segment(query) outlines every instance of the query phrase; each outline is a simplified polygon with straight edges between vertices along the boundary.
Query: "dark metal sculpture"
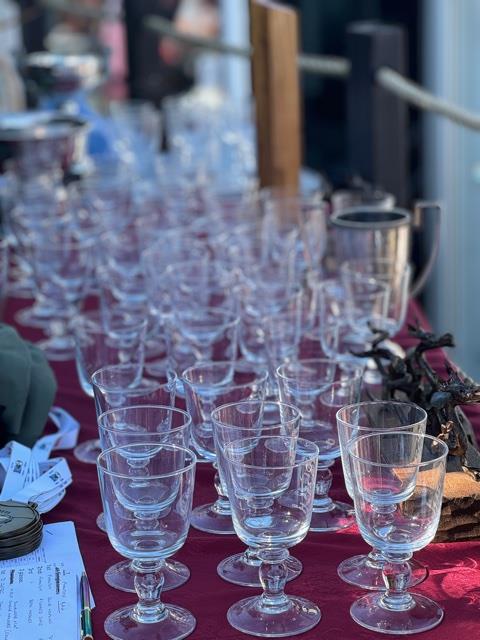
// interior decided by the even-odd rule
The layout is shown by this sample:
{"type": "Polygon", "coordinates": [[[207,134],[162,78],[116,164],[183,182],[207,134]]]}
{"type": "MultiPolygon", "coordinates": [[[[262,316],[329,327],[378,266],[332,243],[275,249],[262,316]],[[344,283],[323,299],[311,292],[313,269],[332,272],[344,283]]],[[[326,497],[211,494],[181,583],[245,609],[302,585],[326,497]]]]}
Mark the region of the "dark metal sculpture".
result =
{"type": "Polygon", "coordinates": [[[449,361],[445,363],[447,377],[443,378],[430,366],[425,357],[425,353],[438,348],[455,346],[452,334],[448,333],[438,336],[422,329],[417,321],[416,326],[408,325],[410,335],[419,341],[417,345],[407,351],[405,357],[401,358],[382,346],[383,342],[388,336],[385,332],[371,328],[375,335],[370,350],[354,354],[359,357],[372,358],[383,378],[382,399],[407,400],[415,403],[424,408],[428,415],[427,432],[442,439],[448,444],[449,450],[447,465],[447,471],[468,471],[480,481],[480,455],[470,423],[462,411],[460,406],[480,403],[480,386],[471,379],[452,367],[449,361]]]}

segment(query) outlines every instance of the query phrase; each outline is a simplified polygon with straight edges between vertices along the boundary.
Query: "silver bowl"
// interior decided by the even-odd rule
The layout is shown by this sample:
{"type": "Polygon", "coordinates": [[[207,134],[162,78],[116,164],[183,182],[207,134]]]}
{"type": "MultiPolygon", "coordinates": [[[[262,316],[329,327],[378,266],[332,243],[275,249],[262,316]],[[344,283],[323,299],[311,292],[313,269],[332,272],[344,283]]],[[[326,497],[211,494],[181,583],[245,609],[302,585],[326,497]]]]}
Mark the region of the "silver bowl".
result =
{"type": "Polygon", "coordinates": [[[27,169],[31,171],[47,169],[56,164],[67,173],[74,164],[81,164],[84,159],[86,135],[88,128],[88,123],[83,119],[59,112],[39,111],[26,111],[9,114],[0,114],[0,173],[5,167],[5,163],[12,162],[18,170],[27,169]]]}

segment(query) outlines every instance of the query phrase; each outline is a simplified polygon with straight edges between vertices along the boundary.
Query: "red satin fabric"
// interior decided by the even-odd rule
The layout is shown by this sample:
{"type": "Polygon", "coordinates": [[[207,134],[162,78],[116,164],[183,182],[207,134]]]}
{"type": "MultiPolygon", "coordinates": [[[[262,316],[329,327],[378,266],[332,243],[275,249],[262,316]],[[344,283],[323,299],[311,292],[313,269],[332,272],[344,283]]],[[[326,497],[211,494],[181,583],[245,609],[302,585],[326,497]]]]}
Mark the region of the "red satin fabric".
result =
{"type": "MultiPolygon", "coordinates": [[[[302,561],[304,569],[299,578],[288,584],[287,592],[309,598],[321,607],[322,619],[318,626],[299,637],[309,640],[369,640],[380,635],[361,628],[350,619],[349,610],[351,602],[365,593],[346,584],[337,577],[336,568],[343,559],[353,555],[367,552],[368,548],[354,527],[346,531],[328,534],[312,533],[290,552],[302,561]]],[[[236,640],[247,637],[230,627],[226,619],[227,608],[237,600],[258,593],[255,589],[239,587],[221,580],[216,574],[216,565],[224,558],[245,548],[235,536],[221,536],[203,533],[191,528],[187,542],[175,557],[188,565],[192,576],[184,586],[164,594],[164,600],[187,608],[197,617],[197,626],[190,638],[200,640],[236,640]]],[[[480,637],[480,542],[431,544],[415,556],[430,568],[430,576],[415,591],[434,598],[445,610],[445,618],[439,627],[421,635],[426,640],[455,640],[459,638],[473,640],[480,637]]],[[[134,602],[136,596],[114,590],[105,583],[102,573],[120,558],[110,545],[106,535],[96,527],[95,520],[101,509],[101,504],[95,466],[77,462],[70,451],[66,455],[73,474],[73,482],[61,504],[44,518],[48,523],[73,519],[96,603],[93,617],[95,640],[107,638],[103,630],[103,621],[114,609],[134,602]]],[[[81,424],[80,442],[97,436],[93,401],[81,391],[73,362],[53,364],[59,387],[56,403],[70,412],[81,424]]],[[[197,470],[194,503],[201,504],[214,500],[213,472],[209,465],[199,464],[197,470]]],[[[334,470],[333,498],[348,500],[343,483],[340,464],[337,460],[334,470]]],[[[440,350],[428,357],[437,370],[443,369],[444,355],[440,350]]],[[[11,301],[7,310],[7,321],[12,322],[13,312],[25,305],[19,301],[11,301]]],[[[466,411],[480,432],[480,407],[466,411]]],[[[416,305],[411,305],[409,321],[417,317],[427,326],[424,316],[416,305]]],[[[40,332],[18,328],[23,337],[33,340],[41,338],[40,332]]],[[[403,332],[399,341],[405,348],[415,343],[403,332]]],[[[77,637],[78,630],[72,630],[71,640],[77,637]]],[[[149,640],[147,628],[144,640],[149,640]]]]}

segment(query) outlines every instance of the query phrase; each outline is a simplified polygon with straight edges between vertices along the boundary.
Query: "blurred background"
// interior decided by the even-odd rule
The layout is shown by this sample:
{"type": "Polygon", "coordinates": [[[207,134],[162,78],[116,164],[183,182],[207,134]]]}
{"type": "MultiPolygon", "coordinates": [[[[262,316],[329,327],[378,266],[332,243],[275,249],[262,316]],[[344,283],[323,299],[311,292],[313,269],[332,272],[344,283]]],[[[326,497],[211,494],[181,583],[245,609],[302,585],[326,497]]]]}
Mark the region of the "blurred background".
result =
{"type": "MultiPolygon", "coordinates": [[[[222,96],[242,114],[251,111],[250,63],[246,58],[197,50],[173,38],[159,35],[145,26],[145,16],[158,16],[171,22],[173,28],[187,34],[218,39],[237,46],[249,46],[248,0],[74,0],[0,0],[0,112],[10,112],[27,107],[38,107],[42,100],[37,83],[23,82],[22,65],[28,53],[43,51],[62,54],[96,53],[108,70],[89,92],[89,100],[101,114],[111,102],[128,98],[147,100],[161,107],[169,96],[191,92],[212,104],[222,96]]],[[[478,134],[432,114],[410,109],[407,132],[409,206],[417,199],[438,199],[444,207],[439,258],[421,299],[436,332],[453,331],[457,344],[455,359],[469,374],[480,378],[480,342],[477,338],[477,323],[480,316],[479,295],[480,252],[476,246],[480,231],[477,209],[480,185],[480,146],[478,134]]],[[[475,77],[480,51],[480,0],[405,0],[401,3],[382,0],[293,0],[287,4],[299,10],[301,51],[311,54],[346,55],[346,34],[349,23],[361,20],[374,20],[401,25],[407,34],[408,76],[440,96],[480,113],[480,87],[475,77]]],[[[303,142],[305,167],[326,177],[333,188],[343,187],[352,177],[348,162],[345,85],[336,78],[302,74],[303,142]]]]}

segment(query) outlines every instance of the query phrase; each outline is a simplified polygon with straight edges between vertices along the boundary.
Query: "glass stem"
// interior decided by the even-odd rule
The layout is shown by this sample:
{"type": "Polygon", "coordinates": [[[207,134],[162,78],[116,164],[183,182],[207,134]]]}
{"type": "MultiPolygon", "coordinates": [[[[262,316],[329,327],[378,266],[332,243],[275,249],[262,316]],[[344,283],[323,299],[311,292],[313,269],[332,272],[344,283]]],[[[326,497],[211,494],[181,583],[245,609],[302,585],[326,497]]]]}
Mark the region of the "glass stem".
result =
{"type": "Polygon", "coordinates": [[[217,469],[216,463],[212,464],[216,470],[214,478],[214,485],[218,496],[212,508],[218,513],[222,515],[231,516],[231,510],[230,503],[228,497],[223,494],[221,482],[219,473],[217,469]]]}
{"type": "Polygon", "coordinates": [[[260,559],[259,559],[257,550],[256,550],[251,547],[246,547],[248,548],[244,551],[243,558],[244,562],[249,565],[252,566],[260,567],[261,563],[260,559]]]}
{"type": "Polygon", "coordinates": [[[259,608],[269,614],[276,614],[285,612],[290,606],[290,600],[284,591],[287,580],[288,572],[286,561],[289,557],[289,553],[287,549],[262,549],[258,551],[258,556],[262,564],[259,569],[259,578],[264,591],[260,597],[259,608]]]}
{"type": "Polygon", "coordinates": [[[372,549],[367,556],[367,565],[371,568],[382,570],[385,563],[385,559],[381,551],[376,548],[372,548],[372,549]]]}
{"type": "Polygon", "coordinates": [[[131,615],[136,622],[143,624],[150,624],[158,622],[164,619],[167,615],[167,611],[164,604],[161,601],[161,593],[164,582],[163,570],[164,566],[164,560],[147,561],[143,560],[132,560],[131,567],[135,573],[134,582],[135,590],[139,599],[138,603],[134,607],[131,615]]]}
{"type": "Polygon", "coordinates": [[[409,561],[412,557],[412,553],[407,553],[400,556],[385,557],[385,563],[383,567],[383,578],[386,588],[386,592],[380,597],[380,605],[386,609],[396,611],[405,611],[411,609],[415,604],[411,595],[406,591],[411,578],[411,570],[409,561]]]}
{"type": "Polygon", "coordinates": [[[315,490],[315,495],[313,509],[316,512],[328,511],[334,508],[333,500],[328,496],[332,483],[332,473],[330,469],[333,463],[333,461],[326,463],[319,461],[315,490]]]}

